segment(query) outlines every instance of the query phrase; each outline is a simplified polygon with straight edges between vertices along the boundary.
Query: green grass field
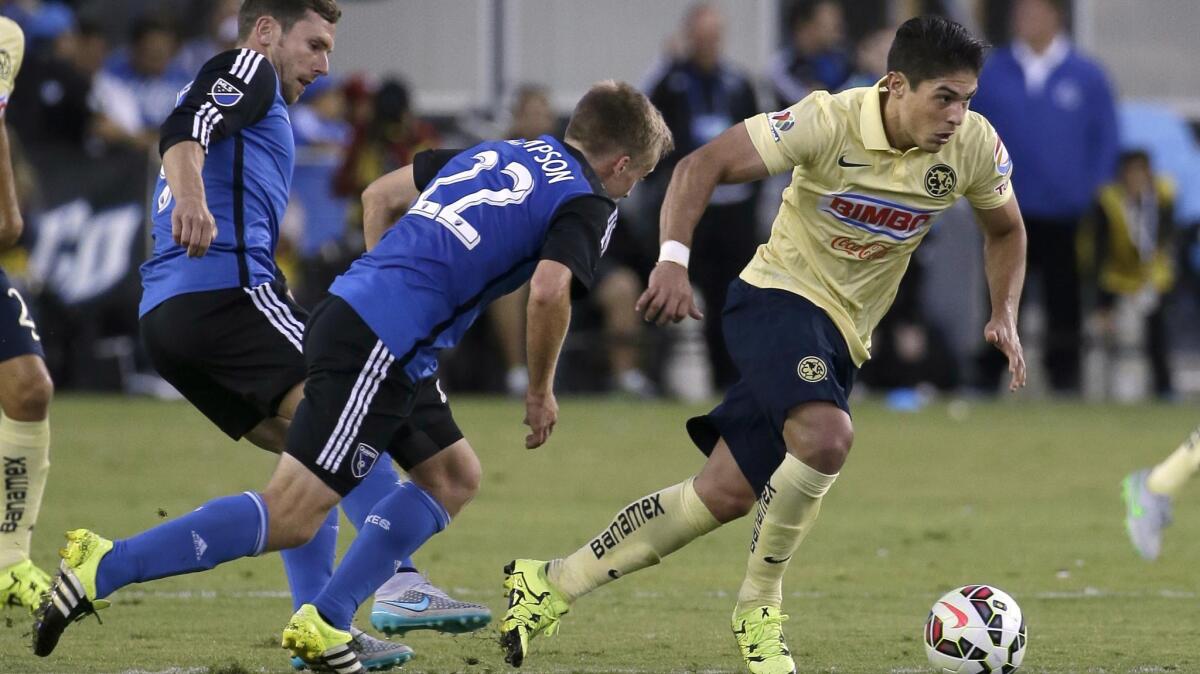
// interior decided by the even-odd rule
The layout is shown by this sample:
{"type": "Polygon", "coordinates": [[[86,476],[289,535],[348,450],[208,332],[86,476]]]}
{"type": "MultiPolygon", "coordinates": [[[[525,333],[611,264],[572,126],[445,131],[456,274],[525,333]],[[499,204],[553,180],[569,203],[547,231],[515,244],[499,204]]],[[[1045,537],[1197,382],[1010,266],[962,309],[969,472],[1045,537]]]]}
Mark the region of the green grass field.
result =
{"type": "MultiPolygon", "coordinates": [[[[789,640],[802,672],[926,672],[920,631],[929,606],[942,592],[969,582],[993,583],[1016,596],[1031,629],[1025,672],[1200,672],[1195,633],[1200,552],[1200,496],[1195,488],[1179,504],[1162,561],[1143,563],[1126,543],[1117,483],[1128,470],[1158,460],[1189,432],[1197,420],[1193,407],[1093,407],[1061,403],[971,404],[964,419],[954,420],[943,403],[916,414],[897,414],[869,401],[856,408],[857,437],[854,453],[824,506],[819,524],[793,562],[785,585],[789,640]]],[[[523,449],[522,407],[517,401],[461,398],[454,401],[456,416],[485,464],[484,486],[476,502],[416,556],[437,584],[501,612],[500,569],[512,556],[551,557],[569,553],[602,527],[624,503],[694,472],[702,460],[682,431],[682,421],[700,407],[590,399],[563,400],[559,426],[549,445],[533,452],[523,449]]],[[[115,398],[61,397],[53,408],[53,469],[35,540],[35,561],[51,567],[64,529],[89,526],[110,537],[127,536],[218,496],[264,485],[274,458],[245,444],[232,444],[187,405],[115,398]]],[[[277,555],[231,563],[212,572],[130,587],[114,595],[115,607],[70,628],[52,658],[38,660],[29,652],[28,617],[10,609],[0,633],[0,672],[290,672],[277,636],[291,611],[277,555]]],[[[653,568],[612,584],[579,602],[556,638],[536,640],[525,672],[741,672],[728,620],[744,564],[751,522],[744,519],[707,536],[653,568]]],[[[492,630],[456,638],[418,631],[405,639],[418,653],[404,672],[501,672],[506,670],[492,630]]]]}

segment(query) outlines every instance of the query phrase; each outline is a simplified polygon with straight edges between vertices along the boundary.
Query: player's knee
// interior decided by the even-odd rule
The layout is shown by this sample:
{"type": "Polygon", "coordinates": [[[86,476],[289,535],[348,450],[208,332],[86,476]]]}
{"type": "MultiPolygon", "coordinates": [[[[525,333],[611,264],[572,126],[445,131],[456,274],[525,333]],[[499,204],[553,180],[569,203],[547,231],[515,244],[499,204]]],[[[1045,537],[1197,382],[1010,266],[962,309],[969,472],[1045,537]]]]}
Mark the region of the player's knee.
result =
{"type": "Polygon", "coordinates": [[[748,514],[756,504],[756,496],[752,488],[746,484],[722,484],[698,480],[693,484],[701,501],[717,521],[725,523],[738,519],[748,514]]]}
{"type": "Polygon", "coordinates": [[[839,472],[851,449],[854,437],[853,427],[848,415],[831,407],[827,409],[811,409],[790,415],[784,429],[785,440],[789,452],[813,468],[823,473],[832,474],[839,472]]]}
{"type": "Polygon", "coordinates": [[[47,417],[54,390],[53,382],[43,368],[31,368],[21,373],[7,400],[3,401],[5,414],[11,418],[22,421],[38,421],[47,417]]]}

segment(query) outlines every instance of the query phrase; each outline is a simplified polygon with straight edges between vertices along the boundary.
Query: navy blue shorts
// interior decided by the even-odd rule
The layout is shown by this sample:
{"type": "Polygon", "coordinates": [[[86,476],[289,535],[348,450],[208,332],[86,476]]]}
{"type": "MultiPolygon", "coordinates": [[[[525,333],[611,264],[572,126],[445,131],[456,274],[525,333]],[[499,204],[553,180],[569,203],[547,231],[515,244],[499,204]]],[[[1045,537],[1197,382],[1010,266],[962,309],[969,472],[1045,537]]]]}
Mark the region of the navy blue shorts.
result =
{"type": "Polygon", "coordinates": [[[6,274],[0,268],[0,362],[25,355],[34,355],[44,358],[44,353],[37,329],[24,299],[17,290],[13,288],[6,274]]]}
{"type": "Polygon", "coordinates": [[[798,294],[782,290],[758,288],[736,278],[730,285],[722,319],[726,346],[742,378],[730,388],[722,402],[708,414],[687,421],[688,433],[701,451],[709,455],[720,437],[725,439],[737,464],[757,494],[761,492],[786,455],[783,427],[790,410],[804,402],[829,401],[850,414],[848,399],[856,371],[844,338],[826,312],[798,294]]]}

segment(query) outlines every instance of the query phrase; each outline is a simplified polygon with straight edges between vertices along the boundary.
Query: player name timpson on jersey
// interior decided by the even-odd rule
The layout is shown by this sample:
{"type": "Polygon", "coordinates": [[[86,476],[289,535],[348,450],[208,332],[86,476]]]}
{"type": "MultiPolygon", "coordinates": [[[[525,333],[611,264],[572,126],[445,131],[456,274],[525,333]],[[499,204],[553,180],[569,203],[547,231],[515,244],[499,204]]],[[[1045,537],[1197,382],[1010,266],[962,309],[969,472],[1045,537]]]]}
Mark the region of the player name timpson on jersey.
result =
{"type": "Polygon", "coordinates": [[[906,240],[919,234],[935,215],[938,211],[917,209],[900,204],[862,195],[849,193],[822,196],[817,208],[838,220],[854,227],[901,241],[906,240]]]}
{"type": "Polygon", "coordinates": [[[550,184],[574,180],[577,176],[571,171],[569,163],[562,159],[563,155],[552,146],[539,139],[527,140],[529,141],[513,140],[506,141],[510,144],[522,147],[533,156],[533,160],[540,165],[541,169],[546,175],[550,184]]]}

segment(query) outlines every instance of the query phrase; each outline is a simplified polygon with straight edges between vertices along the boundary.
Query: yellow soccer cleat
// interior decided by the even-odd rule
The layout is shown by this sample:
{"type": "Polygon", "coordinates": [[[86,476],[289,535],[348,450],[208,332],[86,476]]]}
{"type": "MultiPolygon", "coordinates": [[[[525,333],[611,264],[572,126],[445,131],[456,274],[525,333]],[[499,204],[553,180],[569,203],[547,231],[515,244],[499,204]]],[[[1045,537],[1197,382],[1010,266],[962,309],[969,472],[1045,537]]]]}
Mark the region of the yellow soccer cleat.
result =
{"type": "Polygon", "coordinates": [[[789,618],[780,612],[780,608],[769,606],[760,606],[733,615],[732,628],[743,657],[751,674],[796,674],[796,667],[784,640],[781,624],[789,618]]]}
{"type": "Polygon", "coordinates": [[[66,532],[67,546],[58,551],[63,560],[53,582],[34,613],[33,646],[34,653],[39,656],[47,656],[54,650],[63,632],[69,624],[108,606],[109,602],[96,599],[96,577],[100,561],[113,547],[112,542],[85,528],[66,532]]]}
{"type": "Polygon", "coordinates": [[[505,661],[515,667],[520,667],[527,653],[530,639],[543,632],[549,637],[556,633],[561,616],[569,611],[569,603],[549,582],[546,575],[547,562],[525,559],[511,561],[504,569],[505,575],[504,586],[509,603],[502,622],[500,640],[505,652],[505,661]]]}
{"type": "Polygon", "coordinates": [[[337,674],[359,674],[366,671],[352,647],[353,638],[350,632],[337,629],[326,622],[312,604],[304,604],[292,617],[282,633],[282,647],[289,650],[295,657],[299,657],[315,671],[331,671],[337,674]]]}
{"type": "Polygon", "coordinates": [[[23,606],[32,613],[37,607],[41,601],[42,596],[48,592],[50,587],[50,576],[36,566],[29,560],[25,560],[0,571],[0,606],[18,607],[23,606]]]}

